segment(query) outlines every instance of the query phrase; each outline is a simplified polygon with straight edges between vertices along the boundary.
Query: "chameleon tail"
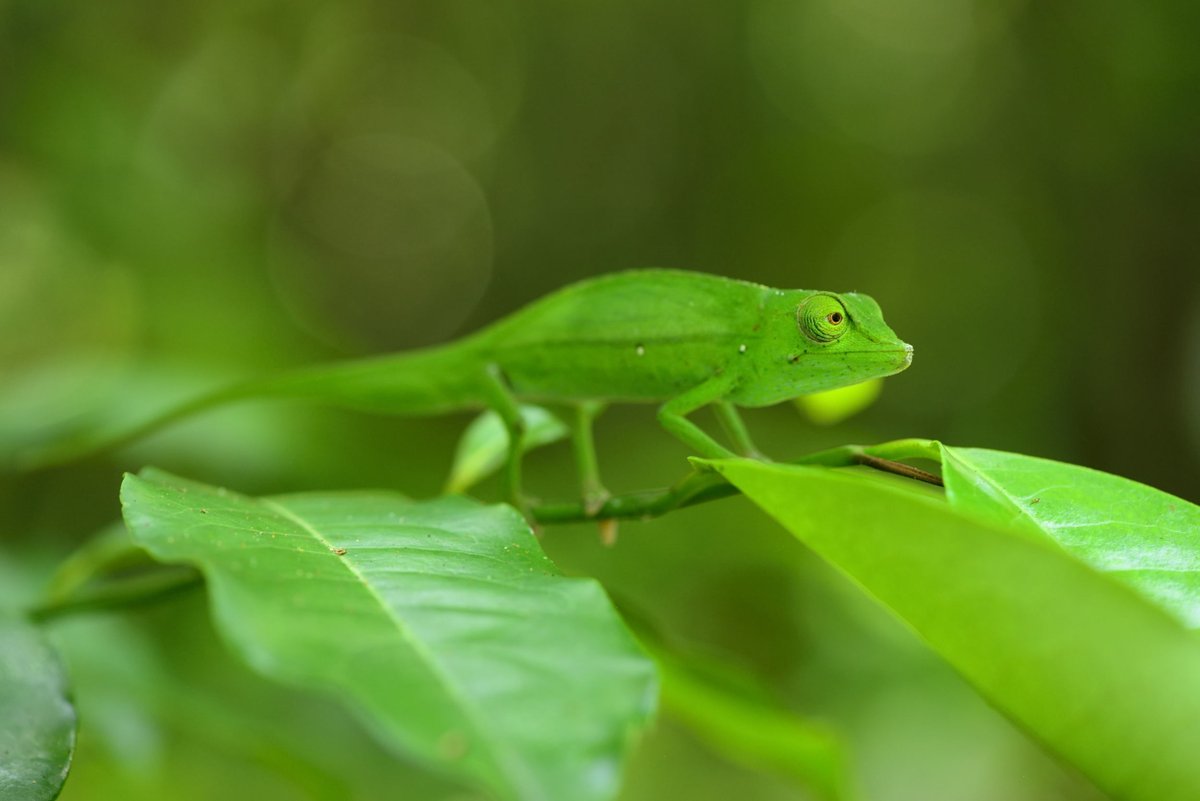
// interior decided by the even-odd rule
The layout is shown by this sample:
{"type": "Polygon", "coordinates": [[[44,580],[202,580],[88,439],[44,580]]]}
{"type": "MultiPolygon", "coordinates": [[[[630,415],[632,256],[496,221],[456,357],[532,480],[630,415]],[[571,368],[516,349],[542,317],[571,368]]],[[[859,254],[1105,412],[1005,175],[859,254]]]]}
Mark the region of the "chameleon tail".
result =
{"type": "Polygon", "coordinates": [[[483,406],[480,382],[482,363],[472,350],[460,344],[411,352],[298,369],[229,386],[190,400],[140,422],[116,431],[90,431],[81,436],[17,454],[14,467],[25,472],[59,465],[121,447],[182,420],[237,401],[272,398],[308,400],[327,405],[377,413],[416,416],[438,414],[457,409],[483,406]]]}

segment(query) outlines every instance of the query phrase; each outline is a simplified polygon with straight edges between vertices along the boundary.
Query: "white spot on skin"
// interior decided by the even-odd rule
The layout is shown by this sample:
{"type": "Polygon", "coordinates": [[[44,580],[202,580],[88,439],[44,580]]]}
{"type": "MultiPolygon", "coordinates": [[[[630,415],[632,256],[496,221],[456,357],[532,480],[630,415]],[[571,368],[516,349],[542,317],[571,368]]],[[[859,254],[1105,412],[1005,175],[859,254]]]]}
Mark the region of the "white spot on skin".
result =
{"type": "Polygon", "coordinates": [[[639,357],[645,355],[645,349],[641,344],[636,347],[636,353],[639,357]]]}
{"type": "Polygon", "coordinates": [[[747,350],[747,346],[744,344],[740,344],[739,347],[739,353],[745,353],[747,350]]]}

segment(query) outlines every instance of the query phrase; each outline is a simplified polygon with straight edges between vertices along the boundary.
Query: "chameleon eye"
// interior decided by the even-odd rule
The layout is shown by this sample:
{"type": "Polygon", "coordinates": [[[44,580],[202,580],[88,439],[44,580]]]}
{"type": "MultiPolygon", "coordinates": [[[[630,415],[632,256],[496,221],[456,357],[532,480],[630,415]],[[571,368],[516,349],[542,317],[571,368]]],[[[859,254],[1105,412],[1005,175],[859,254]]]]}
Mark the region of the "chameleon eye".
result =
{"type": "Polygon", "coordinates": [[[844,334],[848,327],[846,311],[838,299],[832,295],[816,294],[804,301],[797,310],[797,322],[801,332],[809,339],[822,343],[832,342],[844,334]]]}

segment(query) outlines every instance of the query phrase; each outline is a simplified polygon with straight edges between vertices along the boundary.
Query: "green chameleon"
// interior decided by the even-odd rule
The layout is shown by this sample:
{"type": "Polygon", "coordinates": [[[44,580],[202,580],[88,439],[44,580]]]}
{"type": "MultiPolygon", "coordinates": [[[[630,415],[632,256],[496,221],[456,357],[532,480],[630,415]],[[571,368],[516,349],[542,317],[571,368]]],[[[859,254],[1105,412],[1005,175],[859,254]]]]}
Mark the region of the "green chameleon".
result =
{"type": "Polygon", "coordinates": [[[892,374],[909,367],[913,351],[885,324],[878,304],[865,294],[776,289],[728,278],[676,270],[648,269],[607,275],[568,286],[461,340],[424,350],[300,370],[252,381],[195,400],[128,433],[123,439],[142,434],[175,419],[227,401],[252,397],[309,398],[357,409],[404,415],[431,415],[466,409],[490,408],[500,415],[509,436],[505,481],[511,500],[521,503],[520,442],[524,424],[519,401],[560,403],[575,408],[575,446],[587,509],[596,511],[608,496],[599,479],[590,424],[606,403],[660,403],[657,416],[662,426],[701,456],[720,458],[734,454],[686,417],[711,403],[740,454],[759,455],[735,407],[759,407],[892,374]]]}

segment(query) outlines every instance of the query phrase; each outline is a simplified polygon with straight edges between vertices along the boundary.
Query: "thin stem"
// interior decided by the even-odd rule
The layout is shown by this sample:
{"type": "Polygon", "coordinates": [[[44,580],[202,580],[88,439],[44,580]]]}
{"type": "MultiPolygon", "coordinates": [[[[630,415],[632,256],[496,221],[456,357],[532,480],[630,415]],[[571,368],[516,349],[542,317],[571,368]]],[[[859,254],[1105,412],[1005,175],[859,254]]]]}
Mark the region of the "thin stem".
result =
{"type": "Polygon", "coordinates": [[[147,552],[131,541],[123,523],[118,522],[107,527],[82,545],[61,562],[52,577],[44,595],[46,602],[51,603],[76,595],[90,583],[119,576],[151,568],[158,564],[147,552]]]}
{"type": "Polygon", "coordinates": [[[712,472],[697,472],[689,475],[671,487],[612,496],[598,509],[590,512],[582,503],[536,505],[529,510],[535,522],[539,524],[557,524],[612,519],[649,519],[676,509],[735,494],[739,491],[718,475],[712,472]]]}
{"type": "MultiPolygon", "coordinates": [[[[540,525],[653,518],[674,510],[739,494],[739,490],[714,471],[701,469],[688,475],[670,487],[613,496],[597,509],[589,509],[585,503],[533,505],[527,510],[534,522],[540,525]]],[[[69,614],[128,606],[157,600],[201,585],[204,579],[195,568],[175,565],[162,565],[152,571],[102,584],[92,589],[85,589],[83,577],[74,575],[58,589],[72,594],[50,599],[28,613],[33,620],[43,621],[69,614]]],[[[844,446],[808,455],[789,464],[835,467],[861,465],[939,486],[943,484],[940,477],[903,463],[871,455],[860,446],[844,446]]],[[[113,543],[99,548],[82,562],[95,561],[90,572],[102,572],[103,568],[127,566],[137,548],[133,545],[122,550],[113,543]]]]}
{"type": "Polygon", "coordinates": [[[196,569],[180,566],[163,566],[162,569],[102,586],[70,597],[49,601],[28,611],[29,617],[38,623],[66,615],[129,606],[158,600],[201,585],[204,579],[196,569]]]}
{"type": "MultiPolygon", "coordinates": [[[[527,510],[538,525],[560,524],[604,520],[632,519],[639,520],[650,519],[677,509],[734,495],[740,492],[714,471],[702,471],[690,474],[671,487],[612,496],[599,509],[590,510],[580,503],[536,505],[527,510]]],[[[860,465],[938,486],[944,485],[941,477],[903,463],[867,454],[861,446],[850,445],[811,454],[788,464],[839,467],[860,465]]]]}

